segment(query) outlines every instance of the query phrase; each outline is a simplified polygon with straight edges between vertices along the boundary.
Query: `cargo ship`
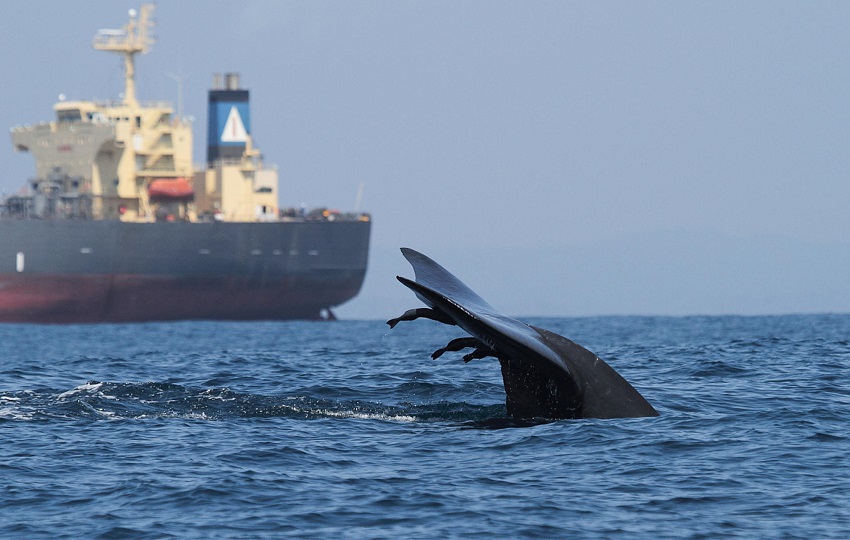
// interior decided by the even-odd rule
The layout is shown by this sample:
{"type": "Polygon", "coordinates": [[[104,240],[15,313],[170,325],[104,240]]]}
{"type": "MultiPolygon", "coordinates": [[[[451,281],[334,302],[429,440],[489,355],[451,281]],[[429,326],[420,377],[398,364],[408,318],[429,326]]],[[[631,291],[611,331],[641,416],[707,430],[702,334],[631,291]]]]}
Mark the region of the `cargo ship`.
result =
{"type": "Polygon", "coordinates": [[[278,169],[268,165],[252,142],[249,91],[240,87],[238,74],[216,75],[208,95],[207,165],[192,164],[192,122],[179,116],[168,102],[143,103],[137,100],[135,88],[135,57],[151,49],[154,6],[147,4],[130,12],[129,22],[120,30],[100,30],[93,40],[94,49],[123,55],[125,88],[120,100],[110,102],[61,100],[54,106],[55,121],[10,129],[15,150],[33,154],[37,173],[22,190],[0,202],[0,322],[71,323],[122,322],[204,319],[248,320],[335,319],[332,309],[358,295],[367,267],[371,219],[368,213],[279,208],[278,169]]]}

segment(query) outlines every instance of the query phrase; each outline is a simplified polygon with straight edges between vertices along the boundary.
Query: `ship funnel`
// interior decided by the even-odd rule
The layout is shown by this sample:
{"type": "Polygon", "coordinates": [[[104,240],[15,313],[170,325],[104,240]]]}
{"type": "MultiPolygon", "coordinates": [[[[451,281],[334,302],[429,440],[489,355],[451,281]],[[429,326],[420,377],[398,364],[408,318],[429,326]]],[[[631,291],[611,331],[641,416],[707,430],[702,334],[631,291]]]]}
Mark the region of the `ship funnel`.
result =
{"type": "Polygon", "coordinates": [[[249,90],[239,88],[239,75],[235,73],[225,73],[223,86],[221,74],[215,74],[213,80],[213,88],[209,91],[208,112],[207,163],[212,166],[216,161],[224,159],[241,159],[245,151],[250,133],[249,90]]]}

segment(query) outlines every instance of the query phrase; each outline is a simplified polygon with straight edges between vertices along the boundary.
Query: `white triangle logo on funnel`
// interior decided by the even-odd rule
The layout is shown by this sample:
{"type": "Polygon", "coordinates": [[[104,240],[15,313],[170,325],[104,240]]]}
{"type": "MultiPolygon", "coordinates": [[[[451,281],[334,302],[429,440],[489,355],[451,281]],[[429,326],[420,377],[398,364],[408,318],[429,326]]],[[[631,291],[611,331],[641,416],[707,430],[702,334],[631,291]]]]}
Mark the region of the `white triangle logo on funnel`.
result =
{"type": "Polygon", "coordinates": [[[232,106],[226,121],[220,140],[222,142],[247,142],[247,133],[243,122],[235,106],[232,106]]]}

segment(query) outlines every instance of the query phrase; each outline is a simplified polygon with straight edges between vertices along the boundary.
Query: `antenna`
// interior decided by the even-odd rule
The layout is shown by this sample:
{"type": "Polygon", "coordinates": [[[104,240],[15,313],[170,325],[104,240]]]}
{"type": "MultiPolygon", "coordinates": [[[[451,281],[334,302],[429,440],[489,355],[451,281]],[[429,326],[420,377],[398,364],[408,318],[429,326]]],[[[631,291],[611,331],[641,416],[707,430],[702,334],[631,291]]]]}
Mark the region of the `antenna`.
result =
{"type": "Polygon", "coordinates": [[[365,182],[361,181],[359,184],[357,193],[355,201],[354,210],[355,214],[360,212],[360,207],[362,200],[363,194],[365,187],[365,182]]]}
{"type": "Polygon", "coordinates": [[[135,9],[129,10],[130,21],[121,30],[99,30],[93,41],[93,48],[110,52],[118,53],[124,55],[125,73],[125,82],[124,103],[133,106],[137,105],[135,90],[135,79],[134,58],[136,54],[147,54],[155,41],[152,35],[153,22],[152,15],[155,8],[154,4],[143,4],[138,15],[135,9]]]}
{"type": "Polygon", "coordinates": [[[177,82],[178,88],[177,115],[178,119],[182,119],[183,99],[183,82],[184,78],[177,75],[171,73],[165,72],[164,75],[169,78],[177,82]]]}

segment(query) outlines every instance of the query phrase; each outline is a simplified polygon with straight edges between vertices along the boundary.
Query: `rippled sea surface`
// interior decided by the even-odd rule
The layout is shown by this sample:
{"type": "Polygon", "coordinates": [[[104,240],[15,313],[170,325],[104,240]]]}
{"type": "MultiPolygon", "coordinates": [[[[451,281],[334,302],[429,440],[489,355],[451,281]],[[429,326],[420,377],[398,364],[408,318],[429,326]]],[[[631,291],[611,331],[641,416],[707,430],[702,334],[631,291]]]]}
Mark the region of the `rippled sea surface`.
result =
{"type": "Polygon", "coordinates": [[[850,534],[850,315],[767,317],[616,317],[525,320],[576,340],[609,362],[655,406],[662,416],[648,419],[557,421],[532,425],[507,421],[499,365],[491,358],[464,364],[457,353],[432,361],[429,354],[460,332],[431,321],[404,322],[391,332],[381,321],[321,323],[186,323],[72,326],[0,325],[0,537],[253,538],[290,536],[322,538],[661,537],[758,537],[847,538],[850,534]]]}

